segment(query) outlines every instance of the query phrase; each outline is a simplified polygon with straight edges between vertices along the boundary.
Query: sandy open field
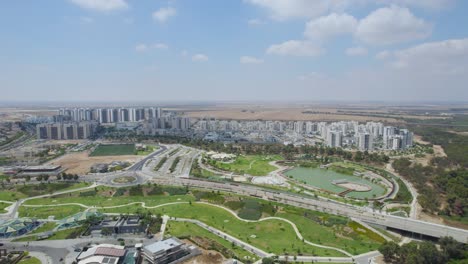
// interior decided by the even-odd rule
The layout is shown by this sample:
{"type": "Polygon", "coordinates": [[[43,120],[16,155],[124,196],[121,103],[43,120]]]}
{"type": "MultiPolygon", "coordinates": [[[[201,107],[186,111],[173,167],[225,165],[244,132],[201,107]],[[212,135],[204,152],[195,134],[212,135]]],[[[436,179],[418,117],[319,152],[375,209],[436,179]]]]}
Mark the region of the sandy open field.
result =
{"type": "Polygon", "coordinates": [[[76,153],[67,154],[52,161],[47,164],[54,165],[60,165],[67,169],[67,173],[77,174],[82,175],[88,173],[92,165],[98,163],[109,163],[113,161],[126,161],[134,163],[145,157],[143,156],[130,155],[116,156],[109,156],[89,157],[87,152],[82,152],[76,153]]]}
{"type": "Polygon", "coordinates": [[[176,111],[183,112],[185,116],[196,118],[209,118],[241,120],[282,120],[286,121],[291,120],[329,121],[354,120],[363,122],[366,121],[382,121],[396,123],[400,122],[399,118],[413,118],[418,119],[441,118],[441,116],[421,115],[414,115],[408,114],[403,111],[401,113],[392,108],[369,106],[368,108],[364,107],[350,107],[312,106],[308,105],[300,106],[255,106],[251,105],[239,106],[221,106],[211,107],[189,108],[182,108],[170,109],[176,111]]]}

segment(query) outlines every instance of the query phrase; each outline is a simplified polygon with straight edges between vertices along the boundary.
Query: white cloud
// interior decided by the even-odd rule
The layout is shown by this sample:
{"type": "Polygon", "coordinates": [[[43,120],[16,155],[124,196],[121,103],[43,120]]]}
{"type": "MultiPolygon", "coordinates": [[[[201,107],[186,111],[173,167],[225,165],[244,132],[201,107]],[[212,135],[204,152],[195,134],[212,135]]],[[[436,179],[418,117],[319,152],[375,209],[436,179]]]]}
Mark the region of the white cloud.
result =
{"type": "Polygon", "coordinates": [[[368,52],[366,48],[358,46],[359,47],[353,47],[346,49],[345,53],[349,56],[362,56],[367,55],[368,52]]]}
{"type": "Polygon", "coordinates": [[[260,19],[250,19],[247,21],[248,25],[253,26],[263,25],[267,23],[266,22],[260,19]]]}
{"type": "MultiPolygon", "coordinates": [[[[444,9],[453,5],[455,1],[453,0],[392,0],[390,4],[395,4],[399,5],[417,7],[415,8],[434,9],[432,10],[444,9]]],[[[379,0],[378,3],[385,4],[389,4],[389,0],[379,0]]]]}
{"type": "Polygon", "coordinates": [[[432,26],[422,19],[418,18],[411,13],[409,9],[400,7],[394,5],[390,7],[379,8],[360,21],[356,33],[356,37],[364,43],[376,45],[387,45],[412,41],[422,39],[427,37],[431,34],[432,26]]]}
{"type": "Polygon", "coordinates": [[[147,45],[145,44],[139,44],[135,46],[135,50],[138,52],[144,52],[148,50],[149,49],[147,45]]]}
{"type": "Polygon", "coordinates": [[[167,44],[161,43],[157,43],[152,46],[156,49],[167,49],[169,48],[167,44]]]}
{"type": "Polygon", "coordinates": [[[381,60],[385,60],[392,56],[392,53],[390,51],[386,50],[382,51],[376,54],[375,58],[381,60]]]}
{"type": "Polygon", "coordinates": [[[262,59],[257,58],[249,56],[242,56],[240,59],[240,63],[245,64],[260,64],[264,62],[262,59]]]}
{"type": "Polygon", "coordinates": [[[315,18],[323,15],[329,12],[343,12],[349,9],[355,9],[361,7],[380,5],[388,6],[389,5],[397,5],[418,8],[436,10],[441,10],[453,6],[457,0],[244,0],[244,2],[260,7],[268,11],[273,19],[280,20],[285,20],[295,18],[315,18]]]}
{"type": "Polygon", "coordinates": [[[431,42],[422,44],[406,49],[393,52],[394,59],[391,63],[391,65],[397,68],[402,68],[412,70],[421,71],[432,74],[455,74],[468,73],[468,38],[463,39],[456,39],[437,42],[431,42]]]}
{"type": "Polygon", "coordinates": [[[192,61],[199,62],[204,62],[209,60],[208,56],[204,54],[196,54],[192,56],[192,61]]]}
{"type": "Polygon", "coordinates": [[[322,54],[324,49],[311,43],[307,41],[289,40],[280,44],[271,45],[267,50],[267,54],[272,54],[286,56],[286,55],[293,56],[318,56],[322,54]]]}
{"type": "Polygon", "coordinates": [[[301,81],[305,81],[314,80],[322,79],[324,76],[321,74],[316,72],[312,72],[310,73],[298,76],[297,79],[301,81]]]}
{"type": "Polygon", "coordinates": [[[134,23],[134,20],[131,18],[126,18],[123,20],[124,24],[130,25],[134,23]]]}
{"type": "Polygon", "coordinates": [[[189,53],[187,50],[183,50],[180,52],[180,56],[185,57],[187,57],[189,53]]]}
{"type": "Polygon", "coordinates": [[[283,20],[291,18],[311,18],[316,17],[325,13],[328,9],[330,4],[328,0],[245,0],[246,2],[266,9],[270,11],[272,18],[279,20],[283,20]]]}
{"type": "Polygon", "coordinates": [[[306,24],[306,28],[304,34],[308,38],[320,40],[324,40],[328,38],[340,35],[349,33],[353,33],[356,29],[358,22],[353,16],[346,14],[340,14],[332,13],[332,14],[315,19],[310,21],[306,24]]]}
{"type": "Polygon", "coordinates": [[[94,19],[90,17],[80,17],[80,22],[83,24],[89,24],[94,22],[94,19]]]}
{"type": "Polygon", "coordinates": [[[165,8],[161,8],[153,13],[152,15],[153,19],[157,21],[162,23],[166,22],[169,18],[175,16],[177,12],[175,8],[169,7],[165,8]]]}
{"type": "Polygon", "coordinates": [[[129,6],[128,5],[124,0],[69,0],[73,3],[81,7],[81,8],[99,11],[111,11],[125,9],[129,6]]]}

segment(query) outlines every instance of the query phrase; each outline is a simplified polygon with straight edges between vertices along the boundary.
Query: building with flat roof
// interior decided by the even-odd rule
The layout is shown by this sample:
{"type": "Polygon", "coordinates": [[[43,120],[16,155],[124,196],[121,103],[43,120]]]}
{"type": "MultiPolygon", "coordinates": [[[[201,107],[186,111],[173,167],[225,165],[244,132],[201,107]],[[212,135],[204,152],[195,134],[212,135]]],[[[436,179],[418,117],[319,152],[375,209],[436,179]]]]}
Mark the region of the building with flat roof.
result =
{"type": "Polygon", "coordinates": [[[154,264],[161,264],[176,263],[184,260],[191,256],[192,252],[190,248],[185,244],[176,238],[168,238],[168,239],[156,242],[152,244],[148,245],[143,248],[143,256],[145,260],[149,263],[154,264]]]}

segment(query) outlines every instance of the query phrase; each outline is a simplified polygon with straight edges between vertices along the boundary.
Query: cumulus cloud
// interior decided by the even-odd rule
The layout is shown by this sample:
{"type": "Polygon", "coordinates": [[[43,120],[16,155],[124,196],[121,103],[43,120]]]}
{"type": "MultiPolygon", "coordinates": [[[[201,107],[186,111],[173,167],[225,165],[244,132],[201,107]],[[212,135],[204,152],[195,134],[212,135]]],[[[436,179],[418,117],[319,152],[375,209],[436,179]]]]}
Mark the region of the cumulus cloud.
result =
{"type": "Polygon", "coordinates": [[[162,23],[166,22],[168,19],[176,15],[177,12],[175,8],[169,7],[164,7],[166,8],[161,8],[153,13],[152,16],[154,20],[159,22],[162,23]]]}
{"type": "Polygon", "coordinates": [[[253,26],[263,25],[267,23],[263,20],[259,19],[250,19],[247,21],[248,25],[253,26]]]}
{"type": "Polygon", "coordinates": [[[266,50],[267,54],[272,54],[286,56],[286,55],[295,56],[318,56],[323,53],[323,49],[320,47],[308,41],[290,40],[279,44],[272,45],[266,50]]]}
{"type": "Polygon", "coordinates": [[[135,46],[135,50],[138,52],[144,52],[148,50],[148,46],[145,44],[138,44],[135,46]]]}
{"type": "Polygon", "coordinates": [[[263,63],[263,60],[261,59],[249,56],[242,56],[240,59],[240,63],[245,64],[259,64],[263,63]]]}
{"type": "Polygon", "coordinates": [[[345,53],[349,56],[362,56],[367,55],[368,52],[366,48],[358,46],[359,47],[353,47],[346,49],[345,53]]]}
{"type": "Polygon", "coordinates": [[[393,5],[389,7],[379,8],[360,21],[356,31],[356,37],[361,41],[368,44],[377,45],[387,45],[406,42],[423,39],[429,36],[432,30],[432,26],[424,20],[413,15],[409,9],[393,5]]]}
{"type": "Polygon", "coordinates": [[[376,54],[375,58],[381,60],[385,60],[391,57],[392,55],[393,54],[389,51],[387,50],[383,50],[385,51],[382,51],[376,54]]]}
{"type": "Polygon", "coordinates": [[[199,62],[204,62],[209,60],[208,56],[204,54],[196,54],[192,56],[192,61],[199,62]]]}
{"type": "MultiPolygon", "coordinates": [[[[430,9],[435,10],[444,9],[453,5],[455,1],[453,0],[390,0],[391,4],[396,4],[405,6],[409,6],[419,8],[430,9]]],[[[389,4],[389,0],[379,0],[378,3],[385,4],[389,4]]]]}
{"type": "Polygon", "coordinates": [[[309,18],[316,17],[325,13],[329,9],[330,1],[328,0],[244,0],[248,3],[267,9],[270,13],[272,18],[279,20],[283,20],[291,18],[309,18]]]}
{"type": "Polygon", "coordinates": [[[124,0],[69,0],[73,3],[77,5],[82,8],[87,9],[99,11],[111,11],[125,9],[129,6],[128,5],[124,0]]]}
{"type": "Polygon", "coordinates": [[[356,29],[358,22],[353,16],[346,14],[342,14],[332,13],[332,14],[315,19],[308,22],[305,29],[304,35],[309,38],[314,39],[323,40],[332,37],[344,34],[354,33],[356,29]]]}
{"type": "Polygon", "coordinates": [[[90,17],[80,17],[80,22],[83,24],[90,24],[94,22],[94,19],[90,17]]]}
{"type": "Polygon", "coordinates": [[[156,49],[160,49],[162,50],[167,49],[169,48],[167,44],[163,43],[157,43],[152,46],[156,49]]]}
{"type": "Polygon", "coordinates": [[[436,42],[431,42],[418,45],[407,49],[394,51],[393,54],[394,59],[391,63],[391,65],[397,68],[410,69],[428,72],[431,74],[457,74],[468,73],[468,38],[463,39],[455,39],[436,42]]]}
{"type": "Polygon", "coordinates": [[[323,15],[329,12],[343,12],[349,9],[356,9],[356,7],[362,7],[380,5],[388,6],[389,5],[395,5],[434,10],[441,10],[453,6],[456,0],[243,0],[247,3],[267,10],[272,18],[276,20],[284,20],[296,18],[315,18],[323,15]]]}

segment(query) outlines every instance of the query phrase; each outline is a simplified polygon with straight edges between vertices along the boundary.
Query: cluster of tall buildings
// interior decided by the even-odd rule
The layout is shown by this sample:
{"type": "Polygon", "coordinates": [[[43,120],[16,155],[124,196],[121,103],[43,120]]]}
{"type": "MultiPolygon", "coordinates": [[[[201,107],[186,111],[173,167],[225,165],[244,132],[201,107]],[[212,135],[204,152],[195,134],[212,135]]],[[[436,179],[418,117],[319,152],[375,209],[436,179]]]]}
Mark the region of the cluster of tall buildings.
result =
{"type": "Polygon", "coordinates": [[[148,135],[179,135],[188,133],[191,128],[191,119],[186,117],[174,116],[164,116],[166,117],[153,118],[143,123],[143,125],[139,128],[139,132],[148,135]]]}
{"type": "Polygon", "coordinates": [[[136,122],[144,120],[148,120],[154,118],[162,118],[162,109],[158,107],[144,107],[140,108],[130,107],[120,107],[118,108],[75,108],[71,109],[65,108],[59,110],[59,115],[57,116],[55,121],[59,122],[64,121],[96,121],[102,124],[116,123],[125,122],[136,122]]]}
{"type": "Polygon", "coordinates": [[[94,121],[85,121],[81,122],[75,122],[59,123],[61,122],[53,123],[43,123],[36,126],[37,139],[67,140],[78,139],[86,139],[91,137],[95,134],[98,124],[94,121]]]}
{"type": "Polygon", "coordinates": [[[406,129],[401,129],[396,127],[386,126],[382,123],[378,122],[374,122],[360,123],[356,121],[344,121],[328,123],[324,122],[300,121],[250,121],[228,120],[199,120],[194,126],[195,131],[214,132],[222,132],[267,133],[277,135],[295,135],[298,137],[314,136],[322,139],[324,144],[330,147],[339,147],[356,148],[363,151],[368,151],[376,149],[392,149],[396,150],[405,149],[412,146],[413,142],[413,134],[406,129]]]}

